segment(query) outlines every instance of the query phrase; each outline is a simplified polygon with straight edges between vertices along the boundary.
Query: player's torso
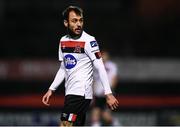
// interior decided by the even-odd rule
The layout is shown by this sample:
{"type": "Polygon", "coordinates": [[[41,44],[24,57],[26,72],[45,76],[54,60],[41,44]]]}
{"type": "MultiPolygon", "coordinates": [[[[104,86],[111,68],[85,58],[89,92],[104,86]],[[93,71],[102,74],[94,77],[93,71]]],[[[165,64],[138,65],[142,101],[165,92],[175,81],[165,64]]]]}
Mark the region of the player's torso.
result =
{"type": "Polygon", "coordinates": [[[85,51],[86,44],[89,40],[88,39],[87,40],[85,35],[83,35],[83,36],[76,40],[67,37],[63,37],[60,41],[60,48],[62,53],[63,61],[66,73],[66,82],[65,86],[67,91],[65,92],[68,94],[70,94],[76,92],[77,95],[81,95],[86,93],[86,89],[89,89],[89,85],[92,84],[92,74],[93,70],[92,63],[85,51]]]}
{"type": "MultiPolygon", "coordinates": [[[[82,67],[86,63],[90,62],[90,60],[88,56],[85,52],[85,47],[88,40],[83,37],[86,35],[81,35],[83,36],[76,40],[75,40],[71,38],[70,38],[67,36],[63,37],[60,41],[60,46],[62,53],[63,60],[65,68],[67,72],[68,73],[69,73],[76,70],[77,68],[82,67]]],[[[82,68],[81,69],[82,71],[82,68]]]]}

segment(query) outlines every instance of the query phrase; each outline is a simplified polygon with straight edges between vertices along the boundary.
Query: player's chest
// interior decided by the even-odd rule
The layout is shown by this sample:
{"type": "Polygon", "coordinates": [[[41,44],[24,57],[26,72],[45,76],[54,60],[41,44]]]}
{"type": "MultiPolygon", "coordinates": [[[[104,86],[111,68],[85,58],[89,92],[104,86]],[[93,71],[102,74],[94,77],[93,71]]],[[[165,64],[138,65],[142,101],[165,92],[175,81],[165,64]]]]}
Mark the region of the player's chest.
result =
{"type": "Polygon", "coordinates": [[[61,41],[61,49],[64,59],[68,61],[69,60],[71,60],[72,62],[73,59],[77,61],[79,61],[88,56],[85,54],[85,42],[81,41],[61,41]]]}
{"type": "Polygon", "coordinates": [[[86,52],[84,50],[85,46],[85,42],[81,41],[61,41],[61,46],[60,44],[62,52],[63,53],[71,53],[82,54],[86,52]]]}

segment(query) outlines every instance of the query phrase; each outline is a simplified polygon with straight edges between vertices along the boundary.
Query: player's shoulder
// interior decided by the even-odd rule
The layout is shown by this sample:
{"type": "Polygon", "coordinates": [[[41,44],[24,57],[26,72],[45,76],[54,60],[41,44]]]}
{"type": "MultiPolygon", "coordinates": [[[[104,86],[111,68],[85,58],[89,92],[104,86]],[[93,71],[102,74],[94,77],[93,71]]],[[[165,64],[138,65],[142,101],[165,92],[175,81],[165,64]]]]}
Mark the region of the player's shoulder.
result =
{"type": "Polygon", "coordinates": [[[60,41],[64,41],[68,39],[68,35],[65,35],[61,37],[60,41]]]}
{"type": "Polygon", "coordinates": [[[83,30],[82,37],[83,39],[88,42],[93,41],[95,41],[95,37],[89,34],[84,31],[83,30]]]}
{"type": "Polygon", "coordinates": [[[83,35],[82,36],[83,40],[85,40],[86,45],[89,46],[94,49],[98,48],[99,49],[98,43],[97,42],[94,36],[91,35],[83,31],[83,35]]]}

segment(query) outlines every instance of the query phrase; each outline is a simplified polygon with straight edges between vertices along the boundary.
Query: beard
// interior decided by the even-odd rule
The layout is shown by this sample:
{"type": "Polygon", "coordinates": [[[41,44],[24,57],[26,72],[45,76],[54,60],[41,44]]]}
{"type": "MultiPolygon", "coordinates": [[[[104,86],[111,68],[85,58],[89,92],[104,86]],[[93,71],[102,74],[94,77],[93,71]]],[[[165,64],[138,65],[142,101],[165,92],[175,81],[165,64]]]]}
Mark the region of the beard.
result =
{"type": "Polygon", "coordinates": [[[77,34],[70,29],[71,28],[67,27],[67,31],[68,35],[72,38],[78,39],[82,34],[83,29],[80,27],[76,28],[75,31],[76,29],[81,30],[80,34],[77,34]]]}

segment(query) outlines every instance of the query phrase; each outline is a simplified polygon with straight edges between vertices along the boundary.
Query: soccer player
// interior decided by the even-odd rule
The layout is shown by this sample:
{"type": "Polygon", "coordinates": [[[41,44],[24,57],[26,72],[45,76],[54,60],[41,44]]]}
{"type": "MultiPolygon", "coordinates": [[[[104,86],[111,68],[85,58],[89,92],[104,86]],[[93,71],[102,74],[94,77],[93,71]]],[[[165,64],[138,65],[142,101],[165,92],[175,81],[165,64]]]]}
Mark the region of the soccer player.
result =
{"type": "MultiPolygon", "coordinates": [[[[113,119],[111,111],[109,110],[105,104],[106,102],[106,98],[104,96],[103,87],[101,83],[101,80],[99,76],[98,71],[95,70],[94,73],[94,82],[93,87],[94,95],[93,106],[91,114],[91,125],[94,126],[111,126],[116,124],[116,121],[113,121],[116,119],[113,119]]],[[[116,63],[114,62],[110,59],[110,55],[108,51],[106,50],[104,50],[100,53],[102,53],[103,62],[107,73],[109,82],[111,86],[111,89],[114,90],[114,89],[117,85],[118,79],[118,69],[116,63]]]]}
{"type": "Polygon", "coordinates": [[[85,124],[85,119],[86,113],[90,104],[90,102],[93,96],[93,92],[92,88],[93,82],[93,67],[97,68],[104,90],[104,95],[105,93],[107,103],[112,110],[115,110],[118,106],[118,102],[113,95],[109,84],[107,75],[104,66],[101,56],[98,44],[94,37],[86,33],[83,29],[83,12],[81,8],[74,6],[70,6],[63,11],[64,25],[67,29],[67,35],[63,36],[60,40],[59,49],[59,55],[60,67],[56,75],[54,80],[45,94],[42,99],[42,101],[45,105],[49,106],[49,100],[53,93],[65,78],[65,100],[64,105],[61,116],[61,126],[81,126],[85,124]]]}

